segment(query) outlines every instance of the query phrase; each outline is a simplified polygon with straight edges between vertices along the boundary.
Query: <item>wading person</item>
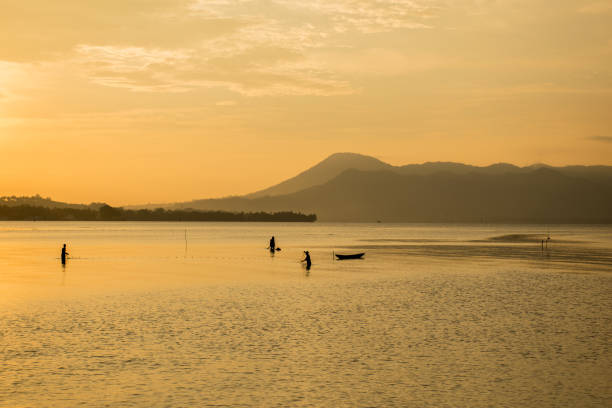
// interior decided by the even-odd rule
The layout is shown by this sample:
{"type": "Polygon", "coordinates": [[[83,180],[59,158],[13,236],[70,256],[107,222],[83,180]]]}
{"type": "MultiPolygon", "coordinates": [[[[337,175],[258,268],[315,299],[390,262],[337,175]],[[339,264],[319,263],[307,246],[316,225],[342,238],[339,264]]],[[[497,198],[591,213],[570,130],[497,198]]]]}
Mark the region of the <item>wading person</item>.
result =
{"type": "Polygon", "coordinates": [[[272,236],[269,242],[269,247],[270,251],[274,251],[276,250],[275,239],[275,238],[276,237],[272,236]]]}
{"type": "Polygon", "coordinates": [[[64,243],[61,252],[61,263],[64,264],[66,263],[66,258],[69,253],[67,253],[66,243],[65,245],[64,243]]]}
{"type": "Polygon", "coordinates": [[[310,269],[311,265],[311,260],[310,256],[309,251],[304,251],[305,257],[301,262],[306,262],[306,269],[310,269]]]}

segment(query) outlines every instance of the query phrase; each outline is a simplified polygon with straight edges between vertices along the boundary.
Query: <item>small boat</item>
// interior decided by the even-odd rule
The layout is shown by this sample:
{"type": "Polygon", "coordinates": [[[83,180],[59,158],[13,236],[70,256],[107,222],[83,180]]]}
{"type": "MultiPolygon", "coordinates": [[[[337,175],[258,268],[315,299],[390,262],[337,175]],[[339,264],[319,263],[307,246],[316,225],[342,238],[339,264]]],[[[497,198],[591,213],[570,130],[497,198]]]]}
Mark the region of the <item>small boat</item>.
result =
{"type": "Polygon", "coordinates": [[[364,253],[357,253],[355,254],[335,254],[335,256],[339,259],[337,260],[356,259],[360,259],[366,254],[364,253]]]}

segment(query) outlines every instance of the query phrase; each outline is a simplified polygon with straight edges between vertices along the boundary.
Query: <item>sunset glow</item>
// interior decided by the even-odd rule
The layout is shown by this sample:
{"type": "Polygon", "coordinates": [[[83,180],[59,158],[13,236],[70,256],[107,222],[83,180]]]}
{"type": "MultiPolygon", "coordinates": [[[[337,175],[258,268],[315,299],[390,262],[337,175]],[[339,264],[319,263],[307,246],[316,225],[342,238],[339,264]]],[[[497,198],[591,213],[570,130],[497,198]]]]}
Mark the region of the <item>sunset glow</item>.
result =
{"type": "Polygon", "coordinates": [[[593,0],[530,1],[358,0],[284,0],[196,1],[178,0],[85,2],[78,0],[56,2],[4,0],[0,14],[1,40],[0,53],[0,182],[4,194],[29,195],[37,193],[70,202],[106,201],[114,205],[177,201],[255,192],[292,176],[335,152],[349,151],[372,155],[395,165],[431,161],[454,161],[482,165],[505,161],[519,165],[542,162],[554,165],[577,164],[612,164],[612,9],[610,2],[593,0]]]}

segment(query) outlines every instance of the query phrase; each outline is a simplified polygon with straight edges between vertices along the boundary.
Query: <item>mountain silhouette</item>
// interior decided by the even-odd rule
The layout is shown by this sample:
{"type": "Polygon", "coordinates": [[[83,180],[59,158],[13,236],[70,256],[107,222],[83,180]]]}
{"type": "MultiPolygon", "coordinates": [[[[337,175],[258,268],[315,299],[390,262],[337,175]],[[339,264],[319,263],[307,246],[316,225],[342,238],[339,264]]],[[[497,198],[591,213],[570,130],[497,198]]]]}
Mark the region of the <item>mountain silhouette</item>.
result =
{"type": "Polygon", "coordinates": [[[173,208],[191,208],[207,210],[244,211],[297,211],[317,214],[320,221],[401,222],[523,222],[546,223],[612,223],[612,166],[576,166],[556,167],[541,165],[522,167],[501,163],[483,167],[472,166],[458,163],[432,162],[418,165],[392,166],[368,156],[343,153],[330,156],[318,165],[283,183],[248,196],[201,200],[176,204],[173,208]],[[298,190],[302,186],[309,186],[298,190]]]}
{"type": "Polygon", "coordinates": [[[314,166],[308,169],[294,177],[266,189],[255,192],[247,195],[246,198],[255,198],[267,196],[274,196],[292,193],[314,186],[322,184],[334,178],[346,170],[352,169],[368,171],[392,169],[394,167],[373,157],[353,153],[335,153],[314,166]]]}
{"type": "MultiPolygon", "coordinates": [[[[504,162],[482,167],[450,162],[431,162],[401,166],[393,166],[372,157],[351,153],[337,153],[294,177],[272,187],[244,196],[197,200],[179,203],[124,207],[130,209],[163,207],[169,209],[244,212],[285,212],[290,211],[317,215],[319,221],[356,222],[500,222],[525,223],[612,223],[612,166],[573,166],[555,167],[543,164],[520,167],[504,162]]],[[[32,205],[53,208],[99,209],[102,203],[93,203],[89,205],[62,203],[38,196],[28,197],[13,197],[0,197],[0,204],[7,206],[32,205]]]]}

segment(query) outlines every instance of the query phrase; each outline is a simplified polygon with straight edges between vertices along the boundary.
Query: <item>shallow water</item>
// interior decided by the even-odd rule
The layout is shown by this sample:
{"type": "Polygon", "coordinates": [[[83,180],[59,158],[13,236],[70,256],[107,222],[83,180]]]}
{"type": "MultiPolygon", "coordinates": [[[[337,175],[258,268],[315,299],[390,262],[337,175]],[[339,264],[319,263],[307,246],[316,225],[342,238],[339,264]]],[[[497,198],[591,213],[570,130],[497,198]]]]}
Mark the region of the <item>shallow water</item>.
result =
{"type": "Polygon", "coordinates": [[[255,406],[574,407],[612,406],[612,227],[593,226],[448,225],[204,223],[1,223],[0,235],[0,407],[97,406],[255,406]],[[333,261],[332,252],[366,251],[365,260],[333,261]],[[310,250],[314,265],[309,272],[299,263],[303,250],[310,250]],[[58,258],[63,241],[73,257],[63,268],[58,258]],[[272,233],[282,249],[273,256],[265,249],[272,233]],[[550,234],[552,239],[543,251],[539,237],[550,234]]]}

